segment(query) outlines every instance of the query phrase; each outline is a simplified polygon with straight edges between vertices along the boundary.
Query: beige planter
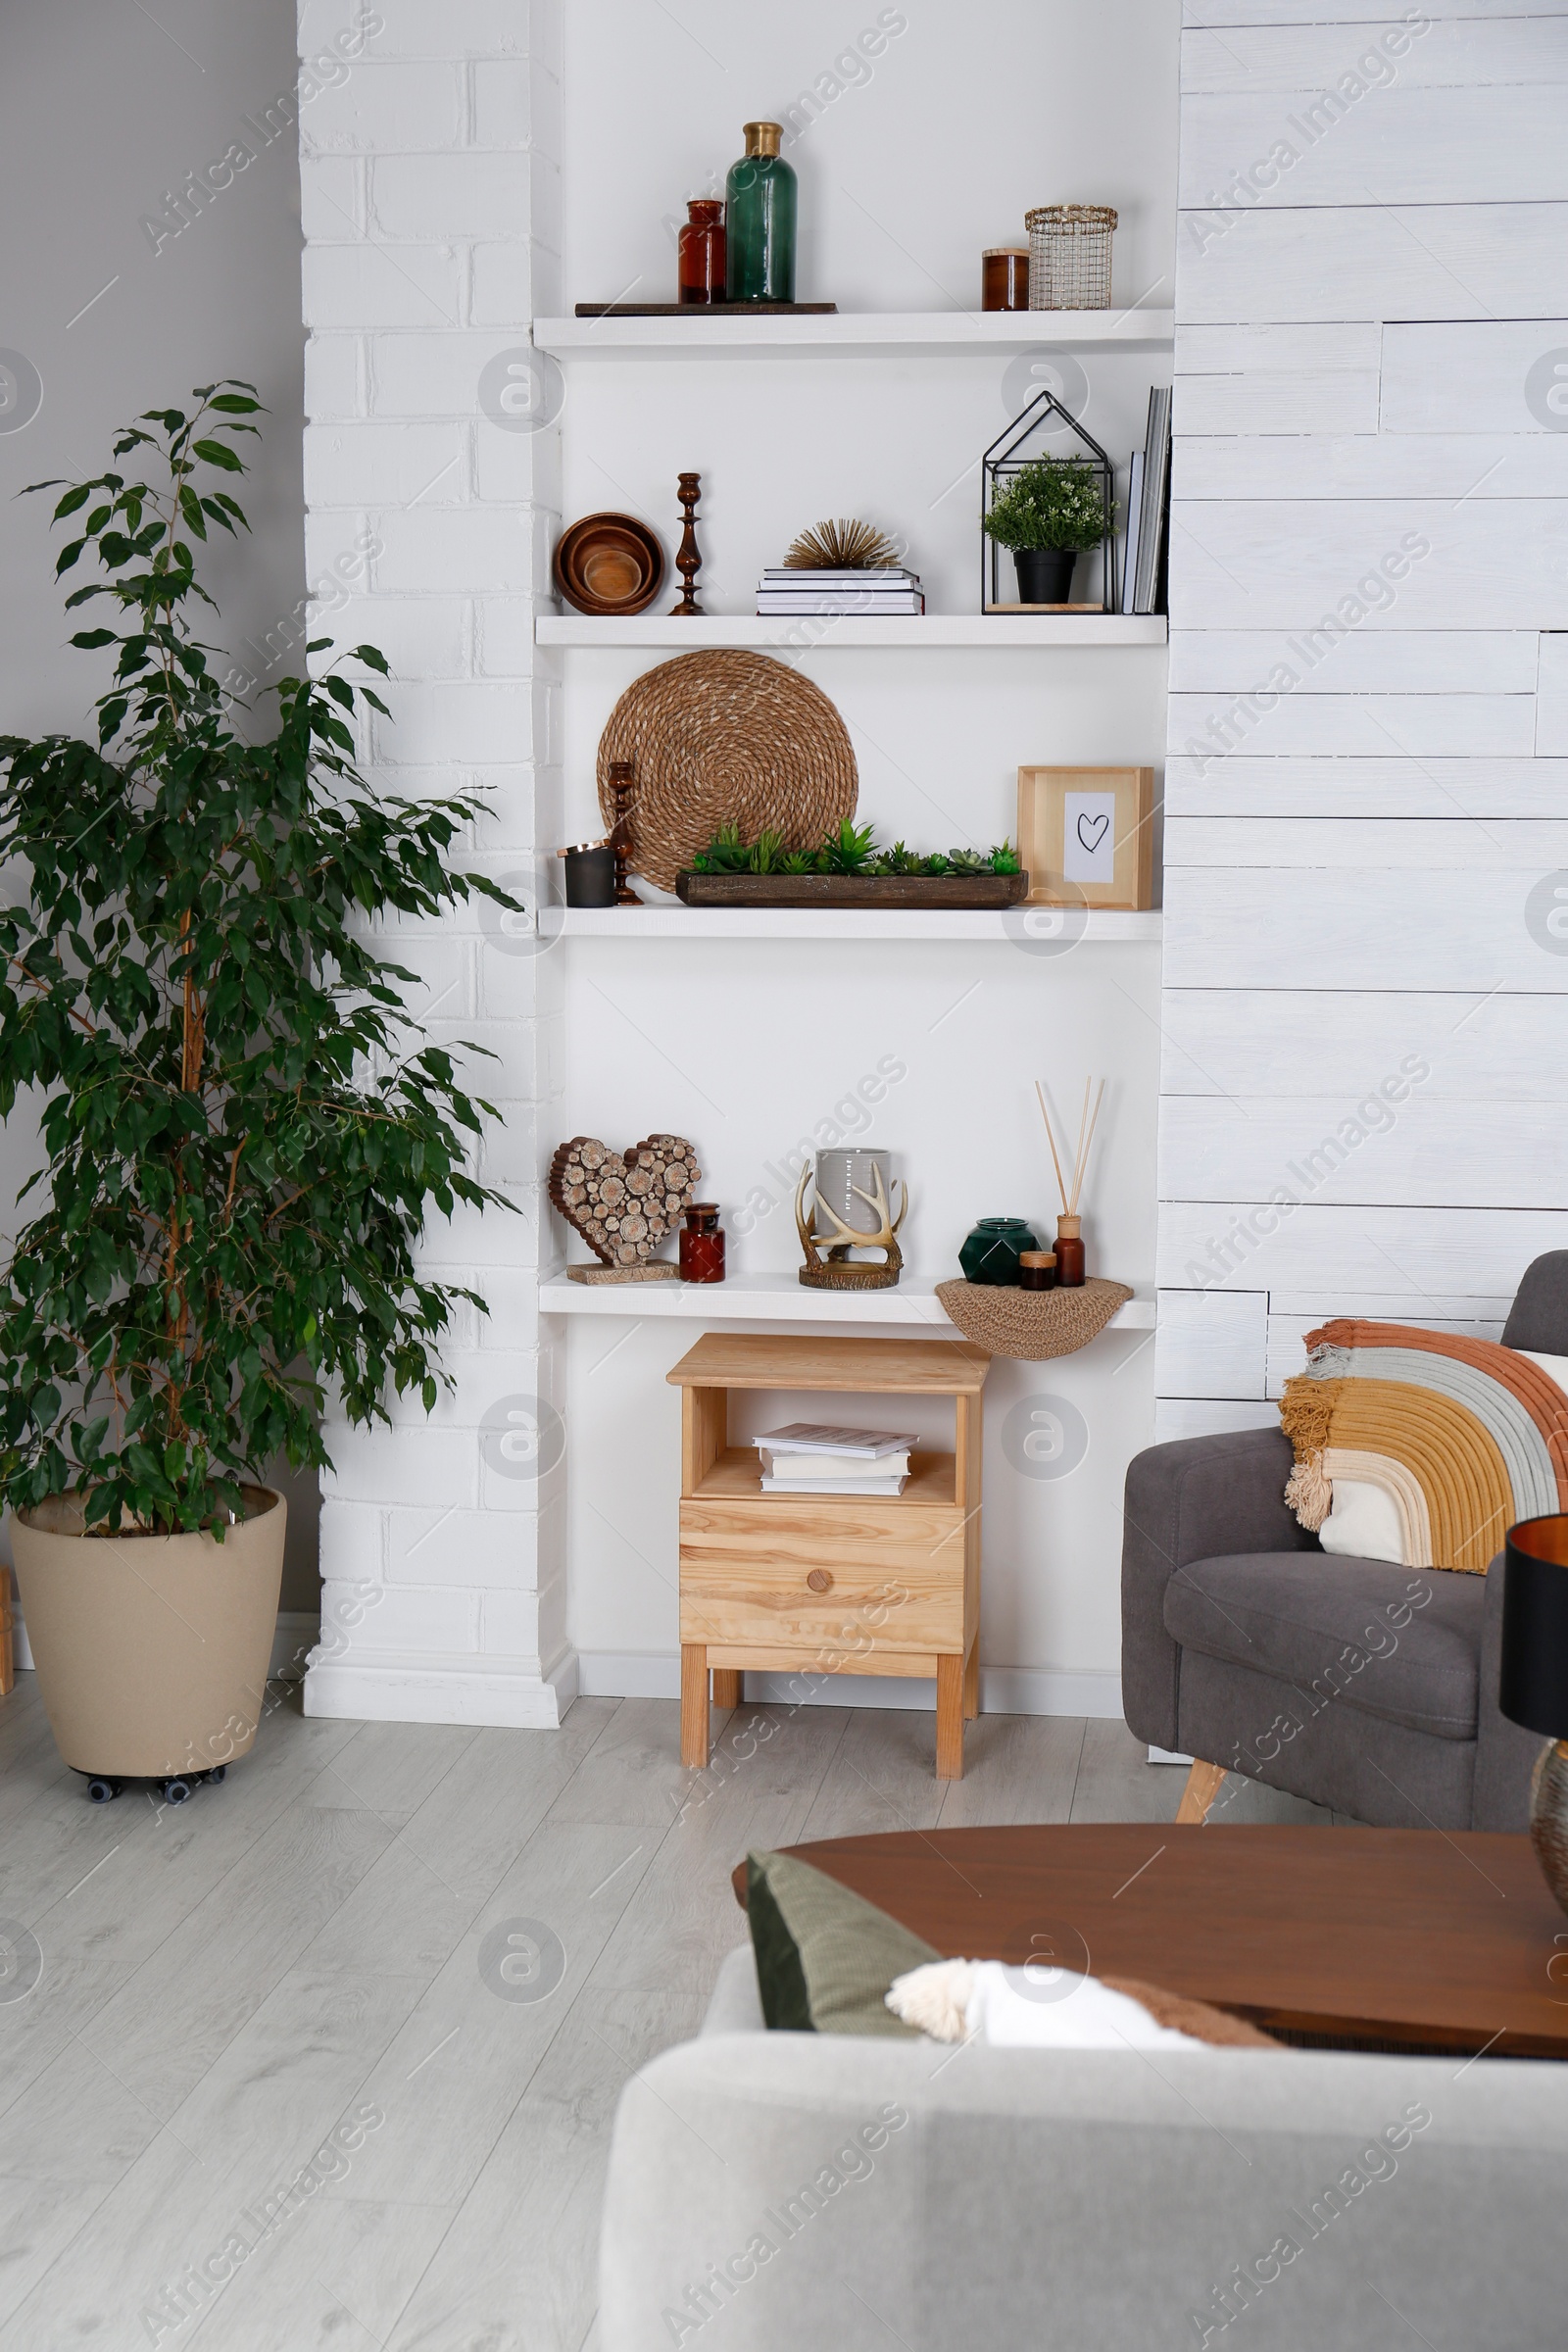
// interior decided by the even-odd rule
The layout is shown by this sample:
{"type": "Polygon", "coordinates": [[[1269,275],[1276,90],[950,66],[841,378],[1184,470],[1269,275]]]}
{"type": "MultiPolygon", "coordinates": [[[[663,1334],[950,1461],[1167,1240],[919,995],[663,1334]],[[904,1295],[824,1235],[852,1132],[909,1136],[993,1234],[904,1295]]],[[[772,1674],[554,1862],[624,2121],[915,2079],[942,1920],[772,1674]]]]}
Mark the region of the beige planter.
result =
{"type": "Polygon", "coordinates": [[[245,1487],[251,1517],[228,1530],[221,1544],[208,1535],[83,1537],[79,1506],[62,1497],[12,1519],[13,1555],[43,1703],[61,1755],[68,1765],[91,1775],[158,1778],[207,1770],[243,1756],[253,1743],[263,1705],[277,1612],[286,1521],[286,1502],[270,1488],[245,1487]]]}

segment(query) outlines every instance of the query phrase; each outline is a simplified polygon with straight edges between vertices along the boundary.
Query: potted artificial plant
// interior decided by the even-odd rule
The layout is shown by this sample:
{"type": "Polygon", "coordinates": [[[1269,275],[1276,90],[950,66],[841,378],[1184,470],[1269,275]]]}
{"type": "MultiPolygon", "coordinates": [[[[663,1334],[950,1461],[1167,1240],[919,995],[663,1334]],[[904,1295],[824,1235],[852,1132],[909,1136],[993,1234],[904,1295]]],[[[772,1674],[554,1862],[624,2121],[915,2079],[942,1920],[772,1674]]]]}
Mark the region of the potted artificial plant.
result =
{"type": "MultiPolygon", "coordinates": [[[[67,598],[68,608],[107,598],[117,624],[80,631],[75,646],[121,649],[97,712],[97,740],[0,738],[0,857],[15,862],[14,904],[0,908],[0,1117],[27,1087],[41,1096],[47,1205],[20,1234],[0,1281],[0,1484],[41,1693],[61,1754],[106,1797],[125,1775],[164,1778],[172,1795],[249,1749],[261,1710],[276,1612],[286,1509],[264,1465],[330,1466],[318,1424],[328,1383],[351,1421],[388,1420],[387,1389],[437,1396],[437,1346],[461,1292],[417,1273],[413,1249],[428,1210],[502,1200],[466,1172],[465,1147],[488,1106],[459,1091],[447,1053],[418,1044],[398,986],[416,976],[371,953],[363,927],[382,909],[427,917],[477,891],[513,904],[489,882],[447,870],[443,854],[483,804],[385,801],[358,774],[348,720],[376,694],[332,672],[279,684],[275,733],[241,741],[193,625],[195,543],[248,525],[224,483],[246,470],[233,443],[261,407],[249,385],[199,387],[193,412],[152,412],[120,435],[113,454],[154,470],[152,483],[112,472],[64,490],[56,520],[87,513],[57,560],[57,577],[91,557],[105,576],[67,598]]],[[[384,658],[363,645],[351,658],[385,675],[384,658]]]]}
{"type": "Polygon", "coordinates": [[[1100,545],[1110,525],[1103,480],[1098,468],[1087,460],[1047,456],[1028,462],[1006,477],[983,522],[987,535],[1013,553],[1021,605],[1058,605],[1067,603],[1076,556],[1100,545]]]}

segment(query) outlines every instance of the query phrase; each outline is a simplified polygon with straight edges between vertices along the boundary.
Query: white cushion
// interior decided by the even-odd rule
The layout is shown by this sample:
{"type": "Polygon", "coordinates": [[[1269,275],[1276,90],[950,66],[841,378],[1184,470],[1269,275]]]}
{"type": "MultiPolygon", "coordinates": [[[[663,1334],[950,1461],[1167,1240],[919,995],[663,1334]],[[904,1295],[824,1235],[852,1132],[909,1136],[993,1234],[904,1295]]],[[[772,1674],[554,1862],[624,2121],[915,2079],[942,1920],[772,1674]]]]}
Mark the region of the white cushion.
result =
{"type": "Polygon", "coordinates": [[[1400,1564],[1404,1560],[1400,1514],[1394,1495],[1385,1488],[1374,1483],[1338,1477],[1334,1478],[1332,1507],[1318,1532],[1322,1549],[1331,1553],[1400,1564]]]}
{"type": "Polygon", "coordinates": [[[1179,2031],[1160,2026],[1135,1998],[1110,1988],[1093,1977],[1047,1966],[1012,1967],[990,1961],[977,1964],[966,2015],[967,2032],[989,2045],[1073,2049],[1163,2048],[1188,2049],[1204,2046],[1179,2031]]]}
{"type": "Polygon", "coordinates": [[[990,1961],[951,1960],[925,1964],[896,1979],[885,1998],[887,2007],[908,2024],[939,2041],[978,2040],[992,2046],[1071,2049],[1196,2049],[1205,2046],[1193,2037],[1159,2024],[1140,2002],[1094,1978],[1042,1962],[1016,1967],[990,1961]]]}
{"type": "Polygon", "coordinates": [[[1568,1356],[1558,1355],[1530,1350],[1511,1350],[1525,1356],[1535,1364],[1561,1389],[1568,1393],[1568,1356]]]}

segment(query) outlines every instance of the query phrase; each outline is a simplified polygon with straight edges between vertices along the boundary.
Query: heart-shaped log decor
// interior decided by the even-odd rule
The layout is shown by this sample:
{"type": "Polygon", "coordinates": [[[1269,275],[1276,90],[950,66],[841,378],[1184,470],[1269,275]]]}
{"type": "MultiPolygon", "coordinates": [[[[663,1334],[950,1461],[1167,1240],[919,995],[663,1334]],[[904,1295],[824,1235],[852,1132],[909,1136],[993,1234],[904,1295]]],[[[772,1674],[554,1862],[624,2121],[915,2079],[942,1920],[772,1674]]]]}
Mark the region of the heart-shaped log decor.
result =
{"type": "Polygon", "coordinates": [[[632,1266],[649,1261],[688,1205],[702,1174],[691,1143],[670,1134],[656,1134],[621,1154],[596,1139],[578,1136],[558,1149],[551,1166],[547,1192],[557,1210],[582,1235],[597,1257],[608,1266],[632,1266]]]}

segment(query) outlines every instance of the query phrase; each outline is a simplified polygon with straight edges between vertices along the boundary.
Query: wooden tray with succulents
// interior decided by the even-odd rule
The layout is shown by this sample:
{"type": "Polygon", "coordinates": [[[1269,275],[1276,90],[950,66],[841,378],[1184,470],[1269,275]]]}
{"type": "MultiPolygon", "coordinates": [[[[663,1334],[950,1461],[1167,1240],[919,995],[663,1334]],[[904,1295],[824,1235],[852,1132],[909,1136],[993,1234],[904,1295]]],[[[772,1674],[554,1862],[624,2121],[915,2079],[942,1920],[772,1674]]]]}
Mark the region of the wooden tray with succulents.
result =
{"type": "Polygon", "coordinates": [[[791,848],[779,834],[763,830],[753,844],[744,844],[735,825],[724,826],[675,881],[681,902],[693,906],[1003,909],[1020,903],[1028,894],[1029,878],[1007,841],[985,853],[961,850],[926,856],[908,851],[903,842],[879,852],[871,825],[857,827],[847,817],[816,851],[791,848]]]}

